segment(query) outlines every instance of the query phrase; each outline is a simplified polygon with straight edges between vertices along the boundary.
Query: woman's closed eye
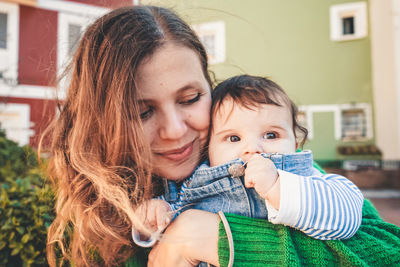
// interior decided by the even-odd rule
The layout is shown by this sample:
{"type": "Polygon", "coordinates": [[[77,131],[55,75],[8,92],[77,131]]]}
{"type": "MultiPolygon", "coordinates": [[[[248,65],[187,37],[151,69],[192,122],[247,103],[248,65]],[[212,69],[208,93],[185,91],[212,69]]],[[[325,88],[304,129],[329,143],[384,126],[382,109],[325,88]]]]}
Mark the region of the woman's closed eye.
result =
{"type": "Polygon", "coordinates": [[[141,120],[146,120],[148,119],[152,116],[153,112],[154,111],[152,107],[147,107],[145,110],[141,111],[140,116],[141,120]]]}
{"type": "Polygon", "coordinates": [[[187,96],[189,97],[184,97],[180,102],[179,100],[179,104],[188,105],[190,105],[200,100],[200,97],[203,95],[200,93],[196,93],[198,94],[187,96]]]}
{"type": "Polygon", "coordinates": [[[263,136],[264,139],[276,139],[278,137],[276,133],[272,132],[266,132],[263,136]]]}

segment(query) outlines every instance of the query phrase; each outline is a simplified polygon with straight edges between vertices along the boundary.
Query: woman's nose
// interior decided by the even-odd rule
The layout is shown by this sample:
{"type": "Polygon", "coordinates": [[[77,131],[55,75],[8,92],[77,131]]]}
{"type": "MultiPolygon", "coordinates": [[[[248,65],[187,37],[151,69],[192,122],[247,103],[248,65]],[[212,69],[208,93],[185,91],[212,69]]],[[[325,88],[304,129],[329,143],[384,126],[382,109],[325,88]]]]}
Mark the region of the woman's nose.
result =
{"type": "Polygon", "coordinates": [[[160,138],[165,139],[178,139],[184,136],[187,131],[187,126],[186,121],[182,114],[174,110],[175,111],[170,111],[164,116],[163,121],[160,122],[161,127],[160,128],[160,138]]]}

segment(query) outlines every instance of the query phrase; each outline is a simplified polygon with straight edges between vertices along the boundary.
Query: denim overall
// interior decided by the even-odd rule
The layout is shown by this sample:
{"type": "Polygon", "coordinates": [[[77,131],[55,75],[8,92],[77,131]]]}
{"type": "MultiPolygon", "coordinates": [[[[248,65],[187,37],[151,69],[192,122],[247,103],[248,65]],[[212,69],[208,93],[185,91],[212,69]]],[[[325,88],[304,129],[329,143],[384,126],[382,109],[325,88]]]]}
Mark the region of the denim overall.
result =
{"type": "MultiPolygon", "coordinates": [[[[180,213],[187,209],[198,209],[216,213],[220,211],[227,213],[232,213],[249,217],[267,219],[268,215],[266,207],[265,200],[259,196],[253,188],[245,188],[243,176],[235,178],[232,177],[228,170],[231,165],[236,164],[245,164],[241,159],[236,159],[225,164],[213,167],[209,167],[208,162],[201,164],[194,172],[191,177],[185,180],[179,190],[173,181],[169,181],[163,198],[169,203],[173,211],[176,211],[174,218],[180,213]]],[[[311,150],[301,152],[286,154],[260,154],[263,156],[272,160],[276,168],[302,176],[310,176],[321,173],[313,167],[313,159],[311,150]]]]}

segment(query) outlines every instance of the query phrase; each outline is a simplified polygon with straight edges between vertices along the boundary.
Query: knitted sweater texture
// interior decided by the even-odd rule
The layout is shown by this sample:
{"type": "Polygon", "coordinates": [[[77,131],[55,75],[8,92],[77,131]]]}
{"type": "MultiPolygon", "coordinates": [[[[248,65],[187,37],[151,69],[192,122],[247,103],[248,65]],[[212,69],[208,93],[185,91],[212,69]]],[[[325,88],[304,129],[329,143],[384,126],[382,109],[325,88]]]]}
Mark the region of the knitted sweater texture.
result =
{"type": "MultiPolygon", "coordinates": [[[[225,214],[232,232],[234,243],[234,266],[326,266],[400,266],[400,228],[392,224],[383,221],[369,200],[364,200],[362,224],[358,231],[352,238],[345,240],[338,240],[322,241],[311,238],[299,231],[282,225],[275,225],[263,220],[251,219],[231,214],[225,214]]],[[[227,266],[229,259],[229,246],[224,226],[220,222],[219,231],[219,239],[218,250],[220,266],[227,266]]]]}
{"type": "MultiPolygon", "coordinates": [[[[265,266],[380,266],[400,266],[400,228],[392,224],[383,221],[369,200],[364,200],[362,224],[357,232],[352,238],[345,240],[335,240],[323,241],[314,239],[297,230],[281,225],[274,225],[264,220],[252,219],[246,217],[230,214],[225,214],[232,232],[234,243],[234,266],[252,267],[265,266]]],[[[219,231],[218,256],[221,267],[227,266],[229,259],[229,246],[224,226],[220,222],[219,231]]],[[[123,265],[127,267],[147,266],[147,251],[141,250],[133,256],[123,265]]]]}

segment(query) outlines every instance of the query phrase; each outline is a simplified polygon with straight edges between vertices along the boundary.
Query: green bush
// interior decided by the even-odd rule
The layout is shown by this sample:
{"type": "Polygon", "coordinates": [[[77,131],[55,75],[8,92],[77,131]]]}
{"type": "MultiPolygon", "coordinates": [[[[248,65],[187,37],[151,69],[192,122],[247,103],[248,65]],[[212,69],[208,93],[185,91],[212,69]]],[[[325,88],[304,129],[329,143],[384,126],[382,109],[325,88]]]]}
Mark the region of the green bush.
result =
{"type": "Polygon", "coordinates": [[[53,200],[54,198],[50,186],[44,182],[44,176],[37,160],[37,154],[28,146],[21,147],[11,140],[7,139],[4,132],[0,130],[0,266],[47,266],[45,254],[47,229],[54,218],[53,208],[54,204],[53,200]]]}

